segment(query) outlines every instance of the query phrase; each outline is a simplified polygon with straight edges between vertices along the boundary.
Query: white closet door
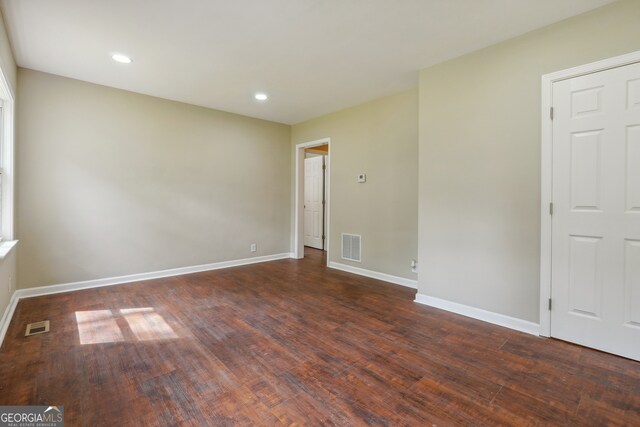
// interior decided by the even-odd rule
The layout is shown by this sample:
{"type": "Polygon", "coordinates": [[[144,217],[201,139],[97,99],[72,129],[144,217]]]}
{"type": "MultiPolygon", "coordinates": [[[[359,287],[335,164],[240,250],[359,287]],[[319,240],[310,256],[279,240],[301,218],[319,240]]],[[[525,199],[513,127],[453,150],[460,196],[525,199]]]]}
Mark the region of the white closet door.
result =
{"type": "Polygon", "coordinates": [[[640,63],[557,82],[553,86],[553,193],[554,213],[552,219],[552,291],[551,336],[634,359],[640,360],[640,63]]]}

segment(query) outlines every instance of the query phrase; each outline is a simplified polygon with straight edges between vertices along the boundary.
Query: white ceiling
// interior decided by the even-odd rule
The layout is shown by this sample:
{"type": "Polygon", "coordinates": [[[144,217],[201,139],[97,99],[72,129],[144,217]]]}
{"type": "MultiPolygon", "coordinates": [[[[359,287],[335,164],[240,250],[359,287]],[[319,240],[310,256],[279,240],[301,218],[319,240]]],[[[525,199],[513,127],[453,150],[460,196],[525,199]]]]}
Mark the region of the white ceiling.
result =
{"type": "Polygon", "coordinates": [[[293,124],[417,85],[418,70],[609,3],[614,0],[2,0],[2,8],[18,66],[24,67],[141,93],[289,124],[293,124]],[[134,62],[128,66],[116,63],[109,57],[113,51],[130,55],[134,62]],[[252,97],[257,90],[270,94],[269,102],[258,103],[252,97]]]}

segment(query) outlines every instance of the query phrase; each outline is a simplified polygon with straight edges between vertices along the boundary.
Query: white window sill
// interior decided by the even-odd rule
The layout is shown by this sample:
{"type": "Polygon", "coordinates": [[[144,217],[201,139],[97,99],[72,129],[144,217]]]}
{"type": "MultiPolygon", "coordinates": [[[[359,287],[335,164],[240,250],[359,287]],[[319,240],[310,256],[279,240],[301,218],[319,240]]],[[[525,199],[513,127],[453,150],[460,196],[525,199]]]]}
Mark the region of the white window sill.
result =
{"type": "Polygon", "coordinates": [[[0,260],[1,260],[5,259],[8,255],[18,243],[18,240],[14,240],[12,241],[4,241],[0,242],[0,260]]]}

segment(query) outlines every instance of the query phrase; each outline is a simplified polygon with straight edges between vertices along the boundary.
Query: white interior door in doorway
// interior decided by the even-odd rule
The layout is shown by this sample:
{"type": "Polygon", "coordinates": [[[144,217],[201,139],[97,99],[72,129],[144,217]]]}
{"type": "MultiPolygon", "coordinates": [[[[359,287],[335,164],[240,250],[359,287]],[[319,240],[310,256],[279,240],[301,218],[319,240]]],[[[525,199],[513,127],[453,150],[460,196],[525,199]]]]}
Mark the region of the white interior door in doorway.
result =
{"type": "Polygon", "coordinates": [[[640,361],[640,62],[620,67],[555,82],[552,87],[552,183],[551,252],[551,336],[640,361]]]}
{"type": "Polygon", "coordinates": [[[319,249],[324,249],[324,182],[325,156],[317,156],[304,159],[304,245],[319,249]]]}

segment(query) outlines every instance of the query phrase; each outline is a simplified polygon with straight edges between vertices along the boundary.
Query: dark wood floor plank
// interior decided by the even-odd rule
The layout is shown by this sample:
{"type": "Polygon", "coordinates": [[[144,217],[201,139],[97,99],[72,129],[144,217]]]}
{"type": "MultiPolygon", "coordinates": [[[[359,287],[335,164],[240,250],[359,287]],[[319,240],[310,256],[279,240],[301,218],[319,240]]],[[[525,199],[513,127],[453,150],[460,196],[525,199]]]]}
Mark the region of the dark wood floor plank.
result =
{"type": "Polygon", "coordinates": [[[308,249],[304,260],[285,260],[169,278],[26,299],[19,302],[0,353],[0,405],[64,404],[67,426],[286,425],[494,426],[499,425],[640,425],[640,363],[552,339],[542,339],[414,303],[415,290],[327,268],[323,252],[308,249]],[[51,333],[24,338],[25,323],[50,319],[51,333]]]}

